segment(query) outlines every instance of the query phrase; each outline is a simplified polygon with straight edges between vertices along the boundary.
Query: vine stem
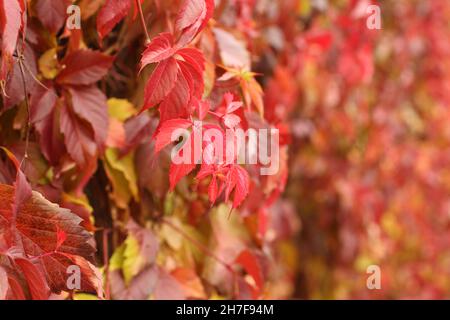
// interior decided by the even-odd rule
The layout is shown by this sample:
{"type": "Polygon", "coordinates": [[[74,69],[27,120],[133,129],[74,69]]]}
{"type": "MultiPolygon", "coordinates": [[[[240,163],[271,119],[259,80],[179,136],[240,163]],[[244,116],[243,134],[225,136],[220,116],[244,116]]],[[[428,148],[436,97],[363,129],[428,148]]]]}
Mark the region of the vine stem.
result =
{"type": "Polygon", "coordinates": [[[216,255],[208,248],[200,242],[186,233],[179,227],[170,221],[166,219],[162,218],[161,221],[169,226],[189,241],[199,249],[205,253],[205,254],[213,259],[223,266],[228,271],[231,273],[233,281],[233,294],[235,294],[239,291],[237,283],[237,275],[235,271],[231,265],[220,258],[216,255]]]}
{"type": "Polygon", "coordinates": [[[140,0],[135,0],[135,2],[139,11],[139,13],[141,24],[143,28],[145,33],[147,45],[151,40],[148,31],[145,21],[143,12],[142,7],[140,0]]]}
{"type": "Polygon", "coordinates": [[[189,235],[185,232],[179,227],[170,221],[166,219],[162,218],[161,221],[169,226],[193,244],[199,249],[222,265],[230,272],[234,275],[235,275],[235,271],[230,264],[229,264],[214,254],[211,250],[194,238],[189,235]]]}
{"type": "Polygon", "coordinates": [[[28,152],[30,135],[31,121],[30,107],[29,105],[28,92],[25,78],[24,65],[23,67],[24,56],[23,49],[22,51],[18,57],[19,69],[20,69],[23,87],[25,99],[25,103],[27,111],[27,123],[26,128],[25,147],[24,156],[21,162],[20,166],[22,169],[22,165],[26,165],[26,161],[28,158],[28,152]]]}

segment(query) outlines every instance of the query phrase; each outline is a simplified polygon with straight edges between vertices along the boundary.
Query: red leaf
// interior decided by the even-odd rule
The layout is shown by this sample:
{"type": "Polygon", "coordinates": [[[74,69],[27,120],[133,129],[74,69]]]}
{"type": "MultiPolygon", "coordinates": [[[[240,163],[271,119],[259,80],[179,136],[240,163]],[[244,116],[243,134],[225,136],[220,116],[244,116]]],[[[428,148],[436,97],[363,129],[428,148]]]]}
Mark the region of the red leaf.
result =
{"type": "Polygon", "coordinates": [[[168,58],[174,54],[173,41],[173,37],[170,33],[166,32],[160,34],[154,38],[152,40],[145,50],[142,55],[141,61],[141,65],[140,69],[142,70],[145,66],[152,63],[159,62],[163,60],[168,58]]]}
{"type": "Polygon", "coordinates": [[[217,179],[215,175],[213,175],[212,179],[208,188],[208,194],[211,204],[214,204],[217,198],[218,192],[218,188],[217,179]]]}
{"type": "Polygon", "coordinates": [[[0,266],[0,300],[5,300],[8,292],[8,286],[9,288],[8,280],[8,276],[4,268],[0,266]]]}
{"type": "Polygon", "coordinates": [[[16,176],[14,184],[15,191],[14,194],[14,201],[12,207],[12,219],[15,219],[17,213],[24,201],[26,201],[31,195],[32,190],[23,172],[21,171],[20,164],[15,155],[5,148],[1,146],[1,149],[5,152],[7,156],[13,163],[16,169],[16,176]]]}
{"type": "Polygon", "coordinates": [[[87,87],[68,88],[72,98],[72,104],[74,112],[82,119],[89,123],[94,133],[96,142],[99,148],[103,148],[104,144],[105,144],[108,132],[109,120],[107,108],[107,99],[103,92],[94,85],[87,87]]]}
{"type": "Polygon", "coordinates": [[[178,56],[179,55],[187,62],[193,67],[197,70],[198,73],[202,74],[205,68],[205,59],[202,52],[199,49],[195,48],[183,48],[177,51],[178,56]]]}
{"type": "Polygon", "coordinates": [[[57,236],[56,247],[55,251],[58,251],[59,249],[66,240],[67,239],[67,235],[65,231],[61,229],[57,226],[56,225],[57,232],[57,236]]]}
{"type": "Polygon", "coordinates": [[[205,59],[202,53],[198,50],[194,48],[185,48],[177,51],[177,55],[180,55],[185,61],[181,65],[186,67],[185,72],[189,72],[194,82],[194,87],[191,91],[192,96],[194,96],[200,99],[202,97],[204,89],[204,84],[203,75],[205,68],[205,59]]]}
{"type": "Polygon", "coordinates": [[[196,167],[195,163],[187,164],[179,164],[171,163],[170,167],[169,176],[170,186],[170,190],[174,190],[174,189],[176,185],[181,179],[187,175],[196,167]]]}
{"type": "Polygon", "coordinates": [[[72,0],[60,0],[56,1],[52,0],[37,0],[35,7],[37,16],[44,26],[52,33],[57,33],[65,23],[67,14],[66,13],[68,6],[72,4],[72,0]]]}
{"type": "Polygon", "coordinates": [[[106,0],[97,17],[97,31],[99,35],[100,41],[127,15],[131,6],[131,0],[106,0]]]}
{"type": "Polygon", "coordinates": [[[56,81],[61,84],[72,85],[90,85],[100,80],[109,70],[115,58],[106,55],[97,51],[87,50],[83,49],[70,53],[63,59],[61,63],[64,69],[57,75],[56,81]]]}
{"type": "Polygon", "coordinates": [[[238,165],[233,165],[230,169],[227,175],[225,196],[227,202],[230,195],[234,189],[233,208],[237,208],[247,196],[249,192],[249,175],[245,169],[238,165]]]}
{"type": "Polygon", "coordinates": [[[198,72],[193,66],[188,63],[183,61],[179,61],[178,63],[182,76],[188,81],[189,91],[191,98],[195,98],[200,99],[203,94],[204,85],[202,72],[198,72]]]}
{"type": "Polygon", "coordinates": [[[236,259],[234,263],[240,264],[245,270],[253,279],[255,283],[258,292],[260,292],[264,285],[262,269],[257,257],[249,250],[247,249],[242,251],[236,259]]]}
{"type": "Polygon", "coordinates": [[[172,134],[175,130],[180,129],[186,129],[192,126],[192,122],[190,120],[182,119],[171,119],[162,123],[155,137],[156,142],[155,143],[155,147],[154,152],[157,153],[166,146],[173,142],[171,138],[172,138],[172,134]]]}
{"type": "Polygon", "coordinates": [[[36,92],[31,96],[30,105],[30,110],[31,114],[30,116],[32,124],[35,124],[46,119],[54,109],[58,97],[54,89],[50,84],[46,83],[47,89],[41,86],[38,86],[36,92]]]}
{"type": "Polygon", "coordinates": [[[23,290],[21,286],[17,280],[12,277],[8,277],[8,281],[9,285],[8,294],[7,298],[11,300],[26,300],[26,298],[23,290]]]}
{"type": "Polygon", "coordinates": [[[162,101],[170,92],[173,88],[175,84],[177,78],[178,68],[176,60],[174,58],[170,58],[161,62],[160,62],[153,72],[146,85],[144,95],[144,106],[142,110],[143,111],[154,106],[162,101]]]}
{"type": "Polygon", "coordinates": [[[64,146],[64,141],[60,133],[58,112],[60,100],[59,101],[55,91],[51,86],[48,90],[39,86],[37,91],[32,95],[30,107],[31,111],[31,121],[39,135],[39,141],[42,152],[49,162],[53,165],[57,165],[61,159],[63,153],[65,153],[64,146]]]}
{"type": "Polygon", "coordinates": [[[50,294],[50,290],[48,286],[44,276],[40,270],[31,262],[25,259],[16,258],[14,261],[20,268],[27,282],[30,293],[33,300],[47,300],[50,294]]]}
{"type": "Polygon", "coordinates": [[[67,150],[72,159],[81,167],[85,167],[88,163],[94,159],[97,152],[97,145],[94,139],[93,132],[91,128],[80,120],[75,115],[70,109],[68,105],[63,105],[60,110],[60,127],[61,131],[64,135],[64,139],[67,150]]]}
{"type": "Polygon", "coordinates": [[[21,10],[19,2],[16,0],[0,0],[0,23],[1,45],[2,59],[0,70],[0,80],[5,80],[8,72],[13,61],[13,54],[16,48],[17,40],[19,32],[21,25],[21,10]]]}
{"type": "Polygon", "coordinates": [[[198,119],[203,120],[205,118],[209,111],[211,106],[210,107],[210,103],[207,101],[196,100],[197,106],[198,119]]]}
{"type": "Polygon", "coordinates": [[[174,86],[172,90],[169,94],[161,103],[159,107],[160,113],[160,121],[162,122],[166,121],[170,119],[181,118],[186,118],[190,115],[190,111],[188,108],[191,96],[190,93],[189,83],[188,82],[182,73],[179,73],[177,79],[174,86]]]}
{"type": "Polygon", "coordinates": [[[205,290],[200,279],[195,270],[185,267],[181,267],[172,271],[171,274],[181,285],[183,288],[185,296],[189,298],[193,298],[202,299],[206,298],[205,290]]]}

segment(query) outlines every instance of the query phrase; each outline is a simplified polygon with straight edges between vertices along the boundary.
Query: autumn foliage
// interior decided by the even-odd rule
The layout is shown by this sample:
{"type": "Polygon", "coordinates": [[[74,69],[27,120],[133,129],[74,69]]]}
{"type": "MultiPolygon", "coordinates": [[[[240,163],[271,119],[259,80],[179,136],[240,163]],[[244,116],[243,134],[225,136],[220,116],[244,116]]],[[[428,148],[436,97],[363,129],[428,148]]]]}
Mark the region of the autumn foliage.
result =
{"type": "Polygon", "coordinates": [[[281,0],[0,0],[1,65],[0,148],[0,299],[221,299],[352,298],[449,298],[450,286],[450,134],[447,123],[450,118],[449,2],[343,0],[337,1],[281,0]],[[277,129],[280,135],[276,174],[261,175],[261,164],[238,163],[238,131],[249,129],[277,129]],[[381,291],[366,289],[366,267],[377,264],[383,272],[381,291]],[[373,3],[381,7],[383,23],[381,30],[368,29],[366,8],[373,3]],[[180,128],[191,132],[182,149],[173,152],[173,133],[180,128]],[[190,154],[188,163],[175,163],[172,158],[200,147],[204,162],[190,154]],[[81,277],[78,289],[67,284],[71,266],[77,266],[81,277]],[[213,130],[225,143],[203,137],[204,130],[213,130]],[[225,162],[213,150],[220,149],[228,156],[225,162]]]}

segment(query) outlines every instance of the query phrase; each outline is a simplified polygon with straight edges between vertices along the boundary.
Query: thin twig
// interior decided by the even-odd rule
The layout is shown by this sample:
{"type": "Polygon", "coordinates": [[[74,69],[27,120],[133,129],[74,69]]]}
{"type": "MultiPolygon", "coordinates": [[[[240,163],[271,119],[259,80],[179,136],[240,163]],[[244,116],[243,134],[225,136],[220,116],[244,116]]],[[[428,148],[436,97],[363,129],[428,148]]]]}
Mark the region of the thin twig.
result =
{"type": "Polygon", "coordinates": [[[40,81],[33,73],[28,65],[27,65],[25,57],[24,56],[23,63],[23,64],[26,70],[35,81],[42,87],[47,90],[49,90],[49,88],[40,81]]]}

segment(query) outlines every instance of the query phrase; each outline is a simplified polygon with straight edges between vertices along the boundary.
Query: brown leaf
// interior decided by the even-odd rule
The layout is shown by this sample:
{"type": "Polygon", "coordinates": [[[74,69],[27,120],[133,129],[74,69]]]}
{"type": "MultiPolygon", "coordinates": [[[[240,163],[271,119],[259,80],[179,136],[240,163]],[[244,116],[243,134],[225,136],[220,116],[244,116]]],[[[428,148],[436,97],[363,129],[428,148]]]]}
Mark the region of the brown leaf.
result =
{"type": "Polygon", "coordinates": [[[81,270],[81,282],[83,291],[95,292],[99,290],[98,279],[94,269],[87,260],[92,260],[95,250],[92,243],[94,237],[80,226],[82,219],[70,211],[46,200],[40,193],[33,191],[31,198],[24,202],[17,213],[15,228],[11,218],[11,207],[14,200],[14,188],[8,185],[0,184],[0,229],[10,233],[13,237],[10,247],[18,247],[24,257],[33,257],[33,261],[39,264],[52,291],[57,293],[63,290],[68,290],[66,283],[68,265],[78,265],[81,270]],[[62,245],[58,248],[58,230],[64,231],[67,237],[62,245]]]}

